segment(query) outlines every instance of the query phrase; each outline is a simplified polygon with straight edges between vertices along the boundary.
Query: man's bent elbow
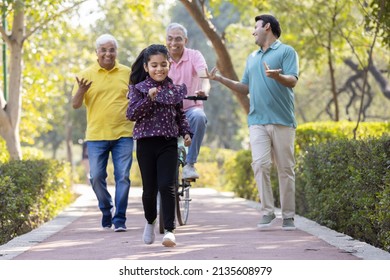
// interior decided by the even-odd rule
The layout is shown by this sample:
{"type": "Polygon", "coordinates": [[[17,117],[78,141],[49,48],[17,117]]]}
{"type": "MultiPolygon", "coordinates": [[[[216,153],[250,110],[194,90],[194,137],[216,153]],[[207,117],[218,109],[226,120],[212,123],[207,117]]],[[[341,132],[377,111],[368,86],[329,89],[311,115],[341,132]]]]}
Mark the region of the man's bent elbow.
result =
{"type": "Polygon", "coordinates": [[[294,76],[290,81],[289,86],[290,88],[294,88],[297,84],[298,80],[298,78],[294,76]]]}
{"type": "Polygon", "coordinates": [[[241,85],[239,89],[239,92],[242,94],[248,94],[249,92],[249,87],[246,85],[241,83],[241,85]]]}
{"type": "Polygon", "coordinates": [[[72,105],[73,109],[77,109],[81,107],[81,104],[77,103],[72,103],[72,105]]]}

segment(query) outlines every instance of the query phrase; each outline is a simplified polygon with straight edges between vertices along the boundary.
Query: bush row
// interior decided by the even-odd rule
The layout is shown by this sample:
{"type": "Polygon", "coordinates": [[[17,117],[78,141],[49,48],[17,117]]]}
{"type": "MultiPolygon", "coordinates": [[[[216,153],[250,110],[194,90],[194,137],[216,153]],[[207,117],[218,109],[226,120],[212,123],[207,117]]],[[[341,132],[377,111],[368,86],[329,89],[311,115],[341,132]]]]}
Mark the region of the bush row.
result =
{"type": "Polygon", "coordinates": [[[299,167],[299,191],[301,195],[299,202],[299,212],[325,226],[354,237],[354,238],[385,249],[390,251],[390,137],[386,136],[378,139],[354,140],[339,140],[322,144],[315,147],[309,147],[299,167]]]}
{"type": "Polygon", "coordinates": [[[17,236],[28,232],[37,227],[41,224],[51,219],[74,200],[74,196],[71,187],[70,164],[54,160],[37,159],[39,160],[11,161],[6,163],[0,164],[0,244],[5,243],[17,236]]]}

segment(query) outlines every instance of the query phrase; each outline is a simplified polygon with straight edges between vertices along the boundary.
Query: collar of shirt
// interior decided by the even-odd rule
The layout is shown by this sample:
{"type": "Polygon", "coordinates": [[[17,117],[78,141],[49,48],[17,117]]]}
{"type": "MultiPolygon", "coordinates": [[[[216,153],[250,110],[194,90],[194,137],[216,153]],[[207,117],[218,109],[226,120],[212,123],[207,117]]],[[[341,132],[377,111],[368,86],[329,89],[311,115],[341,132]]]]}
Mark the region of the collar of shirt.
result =
{"type": "MultiPolygon", "coordinates": [[[[279,40],[276,40],[274,43],[273,42],[269,48],[270,49],[276,49],[283,43],[279,40]]],[[[260,47],[258,51],[258,53],[261,52],[263,52],[262,48],[260,47]]]]}
{"type": "Polygon", "coordinates": [[[118,63],[116,60],[115,63],[114,67],[110,70],[107,70],[99,65],[99,64],[96,60],[96,63],[94,65],[95,69],[98,71],[113,72],[112,71],[119,69],[118,67],[118,63]]]}
{"type": "Polygon", "coordinates": [[[169,61],[171,64],[174,63],[178,64],[182,62],[183,61],[188,61],[189,59],[189,55],[187,49],[188,48],[184,48],[183,54],[182,55],[179,61],[177,62],[175,62],[170,56],[169,61]]]}

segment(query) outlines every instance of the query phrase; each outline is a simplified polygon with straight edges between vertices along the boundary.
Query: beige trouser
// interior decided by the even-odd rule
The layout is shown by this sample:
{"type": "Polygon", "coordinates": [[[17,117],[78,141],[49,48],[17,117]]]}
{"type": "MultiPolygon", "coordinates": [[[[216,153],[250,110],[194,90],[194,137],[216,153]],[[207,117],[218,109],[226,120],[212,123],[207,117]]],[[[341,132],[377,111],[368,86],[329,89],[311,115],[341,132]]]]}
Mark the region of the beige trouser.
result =
{"type": "Polygon", "coordinates": [[[294,217],[295,211],[295,179],[294,164],[295,166],[294,150],[295,128],[278,125],[253,125],[249,127],[252,156],[252,167],[257,185],[261,204],[261,210],[263,215],[268,215],[274,212],[274,198],[272,190],[270,177],[271,167],[274,159],[277,168],[278,174],[280,197],[280,201],[283,219],[294,217]]]}

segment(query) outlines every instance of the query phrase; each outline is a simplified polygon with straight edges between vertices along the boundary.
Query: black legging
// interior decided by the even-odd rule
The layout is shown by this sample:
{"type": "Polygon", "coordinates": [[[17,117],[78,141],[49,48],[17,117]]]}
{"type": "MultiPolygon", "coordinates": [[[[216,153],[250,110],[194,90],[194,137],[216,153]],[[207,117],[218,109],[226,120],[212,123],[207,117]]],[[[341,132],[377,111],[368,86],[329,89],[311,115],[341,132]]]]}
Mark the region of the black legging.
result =
{"type": "Polygon", "coordinates": [[[148,223],[152,224],[156,220],[157,214],[157,193],[160,192],[164,221],[165,229],[171,231],[175,230],[175,188],[177,161],[178,154],[177,147],[177,138],[154,137],[137,139],[137,158],[143,183],[143,192],[142,199],[145,217],[148,223]]]}

